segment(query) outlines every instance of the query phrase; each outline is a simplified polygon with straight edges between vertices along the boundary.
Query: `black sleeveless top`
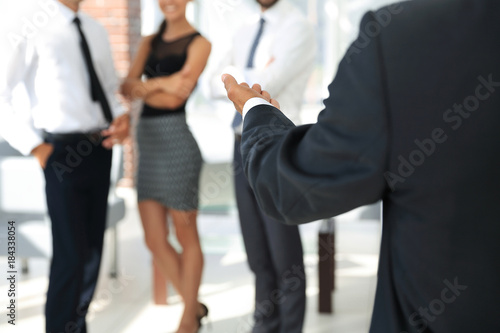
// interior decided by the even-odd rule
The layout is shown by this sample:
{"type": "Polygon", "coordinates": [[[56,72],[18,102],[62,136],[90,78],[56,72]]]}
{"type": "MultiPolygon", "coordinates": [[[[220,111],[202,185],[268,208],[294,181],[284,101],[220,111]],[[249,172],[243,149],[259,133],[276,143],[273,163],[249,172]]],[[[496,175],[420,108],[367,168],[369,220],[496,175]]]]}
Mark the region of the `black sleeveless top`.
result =
{"type": "MultiPolygon", "coordinates": [[[[187,58],[187,50],[190,44],[200,33],[198,31],[172,41],[165,41],[161,38],[153,38],[151,46],[151,51],[147,59],[143,73],[148,79],[163,76],[168,76],[181,70],[187,58]]],[[[176,109],[161,109],[152,107],[146,104],[144,106],[141,116],[146,117],[169,114],[181,112],[185,112],[185,103],[176,109]]]]}

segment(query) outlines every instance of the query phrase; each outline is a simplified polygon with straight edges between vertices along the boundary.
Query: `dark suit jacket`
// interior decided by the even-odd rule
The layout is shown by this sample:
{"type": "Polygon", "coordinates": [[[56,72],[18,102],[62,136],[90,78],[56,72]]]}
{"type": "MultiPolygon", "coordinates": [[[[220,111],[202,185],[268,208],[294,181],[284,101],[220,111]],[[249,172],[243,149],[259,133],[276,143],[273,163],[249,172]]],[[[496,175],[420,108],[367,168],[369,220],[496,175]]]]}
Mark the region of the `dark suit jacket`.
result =
{"type": "Polygon", "coordinates": [[[303,223],[339,214],[360,206],[383,199],[383,228],[376,298],[370,332],[390,333],[413,332],[500,332],[500,2],[496,0],[416,0],[368,13],[363,19],[359,36],[347,52],[329,89],[330,94],[316,124],[296,127],[278,110],[269,106],[256,106],[245,117],[242,147],[245,171],[264,211],[273,217],[291,224],[303,223]]]}

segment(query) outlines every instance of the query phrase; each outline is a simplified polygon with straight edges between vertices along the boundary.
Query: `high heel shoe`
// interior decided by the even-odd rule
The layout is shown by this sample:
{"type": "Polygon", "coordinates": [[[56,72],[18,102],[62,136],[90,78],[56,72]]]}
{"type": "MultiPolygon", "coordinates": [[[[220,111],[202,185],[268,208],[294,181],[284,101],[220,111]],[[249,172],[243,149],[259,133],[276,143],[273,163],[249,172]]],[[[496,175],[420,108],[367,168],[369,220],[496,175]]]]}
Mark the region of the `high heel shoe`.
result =
{"type": "MultiPolygon", "coordinates": [[[[197,327],[195,328],[185,324],[180,326],[176,333],[180,333],[191,332],[192,329],[197,329],[193,332],[195,333],[200,332],[200,331],[202,327],[202,319],[208,316],[209,311],[206,305],[202,303],[199,303],[199,307],[200,307],[199,311],[196,315],[196,319],[197,327]]],[[[211,331],[211,326],[209,322],[209,328],[211,331]]]]}
{"type": "Polygon", "coordinates": [[[209,310],[207,306],[205,304],[201,303],[199,303],[202,311],[201,312],[201,313],[196,316],[196,317],[198,321],[198,331],[201,329],[202,325],[202,319],[206,317],[208,317],[209,310]]]}

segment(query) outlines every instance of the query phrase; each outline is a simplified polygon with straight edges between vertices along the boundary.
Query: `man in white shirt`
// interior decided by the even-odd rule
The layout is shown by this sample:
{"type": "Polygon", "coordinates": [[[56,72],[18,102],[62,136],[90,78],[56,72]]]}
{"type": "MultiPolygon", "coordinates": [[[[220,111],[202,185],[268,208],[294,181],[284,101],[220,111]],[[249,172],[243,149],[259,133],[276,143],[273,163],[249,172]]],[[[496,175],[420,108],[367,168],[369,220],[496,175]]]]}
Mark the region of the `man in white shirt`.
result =
{"type": "MultiPolygon", "coordinates": [[[[305,310],[305,290],[306,284],[300,235],[297,226],[287,226],[268,217],[261,210],[243,172],[240,148],[242,127],[240,114],[236,114],[233,124],[235,135],[234,166],[236,196],[241,227],[249,265],[256,278],[256,288],[253,333],[281,332],[288,333],[302,332],[305,310]]],[[[312,71],[315,58],[315,37],[312,26],[300,12],[286,0],[257,0],[261,10],[260,14],[235,34],[233,52],[231,57],[234,68],[231,72],[249,83],[258,82],[282,103],[282,111],[296,123],[300,123],[300,111],[307,82],[312,71]]]]}
{"type": "Polygon", "coordinates": [[[55,0],[46,4],[56,12],[47,25],[3,48],[0,65],[0,134],[15,148],[25,155],[33,154],[45,171],[47,206],[51,220],[53,241],[53,252],[45,312],[47,332],[86,332],[85,316],[96,286],[101,256],[106,218],[111,162],[111,147],[128,136],[129,118],[117,100],[115,94],[118,84],[106,31],[100,24],[78,10],[81,0],[55,0]],[[19,84],[24,84],[29,98],[30,108],[27,117],[15,112],[12,103],[12,91],[19,84]]]}

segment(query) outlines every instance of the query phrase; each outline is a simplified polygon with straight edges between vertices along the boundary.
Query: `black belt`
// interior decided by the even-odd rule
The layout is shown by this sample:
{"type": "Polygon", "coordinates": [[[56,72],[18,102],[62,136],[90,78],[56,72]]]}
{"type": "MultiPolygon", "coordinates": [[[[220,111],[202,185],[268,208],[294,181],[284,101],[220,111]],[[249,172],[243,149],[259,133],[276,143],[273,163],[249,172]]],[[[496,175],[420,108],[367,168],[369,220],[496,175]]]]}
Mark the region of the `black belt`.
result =
{"type": "Polygon", "coordinates": [[[242,136],[241,134],[236,134],[235,132],[235,140],[241,142],[242,136]]]}
{"type": "Polygon", "coordinates": [[[52,133],[44,132],[43,135],[44,139],[48,142],[73,142],[77,141],[88,140],[94,142],[99,142],[104,138],[101,134],[101,130],[95,131],[85,133],[81,132],[67,133],[52,133]]]}
{"type": "Polygon", "coordinates": [[[152,117],[163,116],[167,116],[176,114],[185,113],[185,105],[183,105],[175,109],[158,108],[150,106],[144,103],[143,108],[141,113],[141,117],[145,118],[152,117]]]}

